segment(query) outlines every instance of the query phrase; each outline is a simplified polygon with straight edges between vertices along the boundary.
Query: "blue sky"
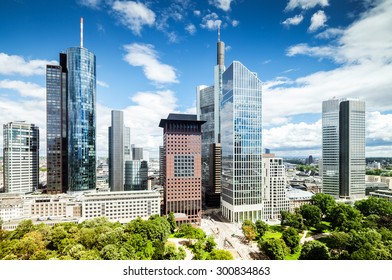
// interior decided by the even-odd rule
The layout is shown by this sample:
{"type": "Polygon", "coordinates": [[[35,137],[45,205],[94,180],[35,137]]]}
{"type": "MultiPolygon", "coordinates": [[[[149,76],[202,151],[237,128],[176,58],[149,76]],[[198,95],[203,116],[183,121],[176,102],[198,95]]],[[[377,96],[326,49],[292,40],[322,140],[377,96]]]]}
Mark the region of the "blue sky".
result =
{"type": "MultiPolygon", "coordinates": [[[[45,64],[57,64],[59,53],[70,47],[80,45],[80,17],[84,17],[84,46],[97,56],[97,149],[100,156],[107,156],[107,128],[110,124],[110,110],[124,110],[126,126],[131,127],[131,143],[144,147],[155,158],[162,141],[162,132],[158,125],[161,118],[165,118],[171,112],[195,113],[196,85],[213,85],[213,69],[216,59],[217,26],[221,25],[221,39],[226,45],[225,63],[228,67],[233,60],[237,60],[256,73],[263,82],[263,111],[264,127],[263,146],[269,148],[280,156],[321,156],[321,102],[330,98],[358,97],[366,102],[366,119],[367,155],[392,157],[392,0],[386,0],[199,0],[129,1],[107,0],[4,0],[0,5],[0,123],[18,120],[34,123],[40,127],[41,155],[46,153],[45,64]]],[[[3,142],[0,130],[0,149],[3,142]]]]}

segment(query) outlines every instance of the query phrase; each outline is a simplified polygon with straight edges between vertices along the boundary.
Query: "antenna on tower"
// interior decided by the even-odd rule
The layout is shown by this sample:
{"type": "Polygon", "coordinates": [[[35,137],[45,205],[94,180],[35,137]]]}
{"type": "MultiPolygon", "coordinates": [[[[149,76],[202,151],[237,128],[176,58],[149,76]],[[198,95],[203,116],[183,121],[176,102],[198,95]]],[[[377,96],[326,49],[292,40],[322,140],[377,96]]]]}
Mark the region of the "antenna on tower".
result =
{"type": "Polygon", "coordinates": [[[80,21],[80,47],[83,48],[83,19],[81,16],[80,21]]]}
{"type": "Polygon", "coordinates": [[[218,42],[220,42],[220,24],[221,24],[219,21],[218,26],[218,42]]]}

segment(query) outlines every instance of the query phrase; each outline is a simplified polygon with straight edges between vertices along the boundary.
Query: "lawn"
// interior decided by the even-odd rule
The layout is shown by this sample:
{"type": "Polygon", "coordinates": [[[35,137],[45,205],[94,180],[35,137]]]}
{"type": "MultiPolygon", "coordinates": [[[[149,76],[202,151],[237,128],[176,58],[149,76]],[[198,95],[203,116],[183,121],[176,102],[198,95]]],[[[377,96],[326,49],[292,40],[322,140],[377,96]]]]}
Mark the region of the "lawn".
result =
{"type": "Polygon", "coordinates": [[[296,253],[287,255],[286,257],[285,255],[285,260],[298,260],[299,257],[301,252],[301,247],[303,246],[300,246],[300,247],[297,251],[296,253]]]}

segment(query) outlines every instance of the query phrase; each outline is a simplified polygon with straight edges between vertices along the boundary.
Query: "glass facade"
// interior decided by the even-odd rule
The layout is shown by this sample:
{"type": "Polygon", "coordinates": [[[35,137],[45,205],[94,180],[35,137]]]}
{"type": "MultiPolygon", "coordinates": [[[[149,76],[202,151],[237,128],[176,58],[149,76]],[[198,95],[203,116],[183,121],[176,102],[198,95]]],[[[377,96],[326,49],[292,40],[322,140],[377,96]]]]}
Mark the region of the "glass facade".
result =
{"type": "Polygon", "coordinates": [[[139,160],[131,160],[125,162],[125,190],[128,191],[143,190],[147,190],[148,172],[148,165],[147,161],[139,160]]]}
{"type": "Polygon", "coordinates": [[[68,91],[68,151],[68,182],[70,191],[78,191],[95,189],[96,181],[96,144],[95,140],[96,130],[96,108],[96,60],[95,55],[84,48],[78,47],[67,48],[68,91]]]}
{"type": "Polygon", "coordinates": [[[350,198],[360,198],[365,196],[365,103],[359,100],[345,99],[331,99],[323,102],[323,179],[323,192],[331,195],[335,197],[350,198]]]}
{"type": "Polygon", "coordinates": [[[240,223],[247,219],[255,221],[262,218],[262,128],[262,96],[261,81],[257,78],[256,74],[251,72],[239,62],[234,61],[223,74],[223,82],[221,108],[220,114],[221,124],[221,141],[222,149],[221,204],[222,214],[231,221],[240,223]]]}

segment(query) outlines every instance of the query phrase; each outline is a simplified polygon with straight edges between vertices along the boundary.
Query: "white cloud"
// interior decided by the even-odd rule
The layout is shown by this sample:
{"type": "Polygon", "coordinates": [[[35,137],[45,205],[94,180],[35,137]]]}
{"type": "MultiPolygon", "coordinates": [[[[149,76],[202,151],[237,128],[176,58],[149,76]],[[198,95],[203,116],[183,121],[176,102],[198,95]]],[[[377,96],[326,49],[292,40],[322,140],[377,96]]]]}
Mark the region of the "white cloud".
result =
{"type": "Polygon", "coordinates": [[[102,87],[109,88],[109,85],[105,82],[98,80],[97,81],[97,85],[101,86],[102,87]]]}
{"type": "Polygon", "coordinates": [[[17,91],[21,96],[26,97],[31,97],[39,99],[45,99],[46,95],[46,89],[41,87],[40,85],[28,82],[19,81],[11,80],[4,80],[0,81],[0,89],[7,89],[15,91],[17,91]]]}
{"type": "Polygon", "coordinates": [[[231,23],[233,27],[237,27],[238,26],[240,22],[237,20],[232,20],[232,22],[231,23]]]}
{"type": "Polygon", "coordinates": [[[165,64],[161,63],[158,59],[159,59],[158,55],[153,46],[148,44],[141,44],[136,43],[132,44],[123,46],[127,53],[124,57],[124,60],[128,63],[133,66],[138,66],[142,67],[146,78],[158,84],[167,83],[178,83],[176,72],[176,69],[172,66],[165,64]]]}
{"type": "Polygon", "coordinates": [[[295,10],[293,9],[299,8],[304,10],[313,8],[319,5],[322,7],[328,6],[329,4],[329,0],[289,0],[289,2],[286,7],[285,10],[288,11],[295,10]]]}
{"type": "MultiPolygon", "coordinates": [[[[392,143],[392,114],[382,114],[378,111],[375,111],[367,113],[366,118],[366,136],[369,140],[374,141],[380,140],[384,142],[392,143]]],[[[389,148],[392,153],[392,145],[389,148]]]]}
{"type": "Polygon", "coordinates": [[[80,0],[78,1],[81,5],[86,6],[90,8],[97,9],[99,8],[102,1],[103,0],[80,0]]]}
{"type": "MultiPolygon", "coordinates": [[[[263,130],[263,146],[269,148],[273,150],[281,150],[284,146],[284,149],[290,150],[313,149],[319,149],[321,146],[321,120],[317,121],[317,122],[309,124],[302,122],[294,124],[295,123],[289,123],[281,126],[263,130]]],[[[285,121],[288,119],[283,119],[280,121],[285,121]]]]}
{"type": "Polygon", "coordinates": [[[0,74],[7,75],[16,75],[14,74],[26,76],[39,75],[44,75],[46,72],[46,64],[59,64],[55,61],[41,60],[34,60],[26,61],[22,56],[14,55],[9,55],[4,53],[0,53],[0,74]]]}
{"type": "Polygon", "coordinates": [[[203,17],[202,22],[200,25],[202,28],[210,30],[217,30],[218,28],[222,23],[222,21],[221,21],[216,13],[212,13],[203,17]]]}
{"type": "Polygon", "coordinates": [[[192,35],[195,34],[196,30],[196,26],[193,24],[188,24],[185,29],[188,33],[192,35]]]}
{"type": "Polygon", "coordinates": [[[304,18],[302,14],[298,14],[300,15],[297,15],[291,18],[287,18],[286,20],[281,23],[286,26],[294,25],[298,25],[302,22],[304,18]]]}
{"type": "Polygon", "coordinates": [[[139,35],[143,26],[143,25],[147,25],[152,26],[155,21],[155,13],[142,3],[138,2],[130,1],[125,2],[121,1],[115,1],[112,7],[116,14],[118,15],[121,22],[123,24],[128,28],[133,31],[134,34],[139,35]]]}
{"type": "Polygon", "coordinates": [[[345,57],[343,55],[336,52],[336,47],[332,46],[329,46],[311,47],[306,44],[300,44],[289,47],[285,53],[289,56],[295,56],[300,54],[310,56],[322,58],[328,58],[340,63],[345,61],[345,57]]]}
{"type": "MultiPolygon", "coordinates": [[[[177,99],[174,92],[169,90],[162,90],[164,91],[148,92],[139,92],[133,95],[130,99],[134,104],[123,109],[124,115],[124,122],[126,126],[130,127],[131,133],[131,143],[144,148],[144,150],[149,152],[152,157],[158,157],[158,147],[162,145],[163,136],[162,128],[159,127],[160,119],[167,118],[168,114],[178,112],[177,99]]],[[[107,157],[108,135],[107,127],[110,126],[111,116],[111,109],[101,104],[97,104],[97,150],[99,155],[107,157]]]]}
{"type": "Polygon", "coordinates": [[[209,4],[221,9],[227,12],[228,11],[230,10],[230,6],[233,1],[234,0],[209,0],[209,4]]]}
{"type": "Polygon", "coordinates": [[[197,10],[194,10],[193,12],[195,16],[200,16],[201,15],[201,11],[197,10]]]}
{"type": "Polygon", "coordinates": [[[308,29],[311,32],[313,32],[320,28],[324,27],[327,20],[327,18],[324,12],[320,10],[318,11],[312,15],[311,20],[311,24],[308,29]]]}
{"type": "MultiPolygon", "coordinates": [[[[42,99],[31,99],[27,100],[19,101],[10,100],[8,97],[0,96],[0,119],[2,124],[17,121],[25,121],[34,124],[39,127],[40,135],[40,154],[45,156],[46,152],[46,100],[42,99]]],[[[2,150],[3,144],[3,129],[0,129],[0,150],[2,150]]]]}
{"type": "Polygon", "coordinates": [[[335,28],[330,28],[316,35],[316,38],[323,39],[330,39],[334,38],[339,37],[342,35],[343,35],[344,31],[343,29],[335,28]]]}

